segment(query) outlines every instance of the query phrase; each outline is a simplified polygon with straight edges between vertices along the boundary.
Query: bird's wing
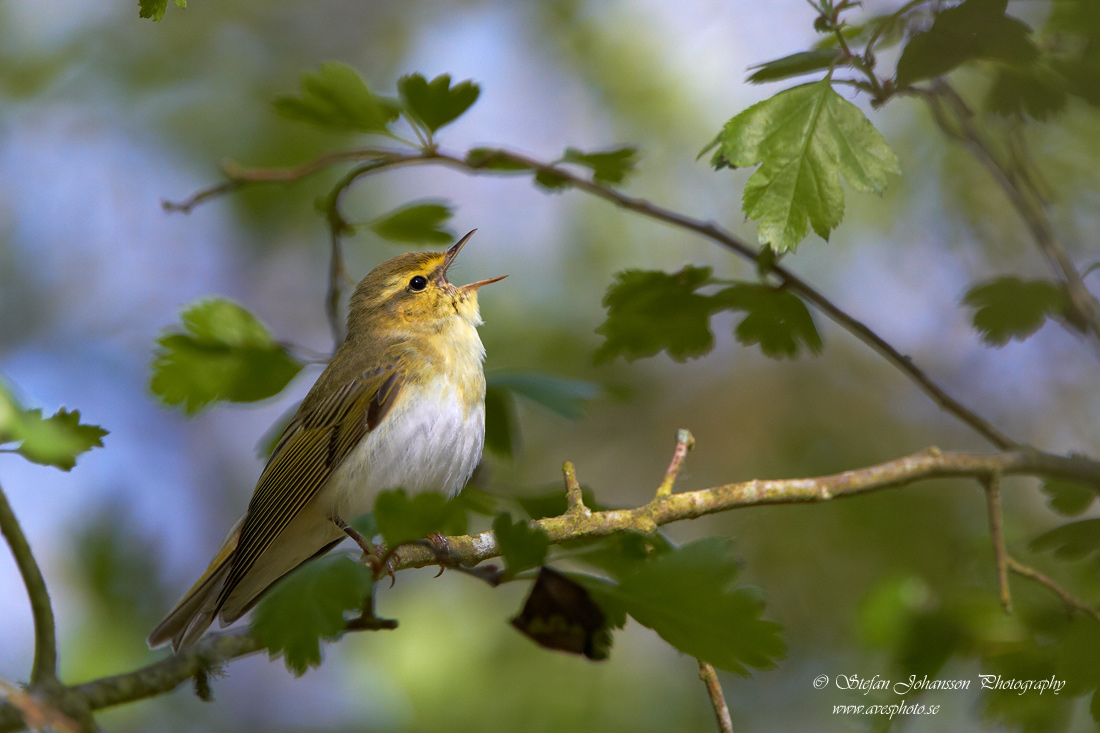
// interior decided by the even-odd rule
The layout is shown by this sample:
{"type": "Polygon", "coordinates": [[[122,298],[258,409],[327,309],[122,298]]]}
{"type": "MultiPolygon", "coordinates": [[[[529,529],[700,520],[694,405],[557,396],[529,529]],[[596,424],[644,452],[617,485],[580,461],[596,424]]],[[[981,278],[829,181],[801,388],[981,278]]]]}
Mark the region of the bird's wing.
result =
{"type": "Polygon", "coordinates": [[[404,372],[393,365],[371,371],[348,383],[298,414],[284,431],[257,485],[242,525],[232,566],[216,605],[221,606],[259,558],[306,504],[315,497],[334,471],[366,434],[378,426],[392,407],[404,384],[404,372]]]}

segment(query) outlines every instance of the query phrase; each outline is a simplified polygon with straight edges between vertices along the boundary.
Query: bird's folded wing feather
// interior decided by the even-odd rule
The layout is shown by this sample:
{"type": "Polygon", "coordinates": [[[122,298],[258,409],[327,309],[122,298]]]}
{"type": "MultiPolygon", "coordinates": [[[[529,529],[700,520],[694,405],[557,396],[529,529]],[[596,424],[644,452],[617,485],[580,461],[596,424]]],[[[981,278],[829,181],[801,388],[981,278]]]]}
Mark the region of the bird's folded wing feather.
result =
{"type": "Polygon", "coordinates": [[[346,384],[297,415],[285,429],[258,483],[243,524],[232,567],[217,602],[220,607],[258,559],[307,503],[314,498],[335,470],[364,436],[378,425],[395,402],[404,382],[404,373],[398,368],[391,366],[374,370],[346,384]]]}

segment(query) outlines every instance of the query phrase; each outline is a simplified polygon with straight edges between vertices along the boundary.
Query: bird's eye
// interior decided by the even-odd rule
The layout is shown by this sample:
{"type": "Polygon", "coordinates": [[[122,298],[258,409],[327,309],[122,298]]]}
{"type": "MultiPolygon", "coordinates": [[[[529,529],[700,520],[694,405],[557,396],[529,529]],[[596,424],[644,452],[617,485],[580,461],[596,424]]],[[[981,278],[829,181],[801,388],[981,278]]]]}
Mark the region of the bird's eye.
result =
{"type": "Polygon", "coordinates": [[[418,275],[411,278],[408,286],[411,291],[418,292],[424,290],[429,282],[424,276],[418,275]]]}

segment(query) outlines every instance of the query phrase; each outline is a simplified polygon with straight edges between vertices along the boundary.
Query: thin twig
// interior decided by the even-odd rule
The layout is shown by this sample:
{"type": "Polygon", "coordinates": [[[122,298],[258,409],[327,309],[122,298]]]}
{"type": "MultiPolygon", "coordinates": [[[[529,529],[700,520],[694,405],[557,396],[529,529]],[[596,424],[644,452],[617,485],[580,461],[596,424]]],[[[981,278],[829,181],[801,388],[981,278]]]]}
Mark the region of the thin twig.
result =
{"type": "Polygon", "coordinates": [[[1013,611],[1008,578],[1008,557],[1003,534],[1003,516],[1000,499],[1000,475],[999,471],[994,471],[987,478],[985,484],[990,527],[998,580],[1000,602],[1007,615],[1013,611]]]}
{"type": "Polygon", "coordinates": [[[34,555],[1,486],[0,489],[0,529],[10,548],[25,585],[30,602],[34,624],[35,642],[35,651],[30,681],[32,686],[47,685],[57,682],[57,656],[55,622],[47,587],[34,555]]]}
{"type": "Polygon", "coordinates": [[[570,461],[564,462],[562,470],[566,489],[567,509],[567,513],[572,514],[590,515],[591,511],[585,506],[583,498],[583,492],[576,475],[576,470],[574,464],[570,461]]]}
{"type": "Polygon", "coordinates": [[[729,710],[724,697],[723,692],[714,667],[708,663],[698,659],[700,672],[699,677],[705,683],[710,701],[714,710],[718,727],[719,733],[733,733],[732,722],[729,710]]]}
{"type": "Polygon", "coordinates": [[[915,91],[928,103],[939,126],[950,136],[961,141],[986,168],[1003,191],[1027,227],[1040,250],[1063,279],[1073,312],[1095,339],[1094,345],[1100,347],[1100,302],[1088,291],[1078,270],[1054,232],[1035,184],[1026,178],[1026,170],[1018,171],[1025,177],[1022,181],[1017,172],[1002,162],[994,152],[991,144],[971,120],[973,114],[959,94],[947,82],[937,81],[931,91],[919,90],[915,91]],[[943,99],[951,106],[957,129],[943,123],[945,117],[941,109],[934,109],[943,99]]]}
{"type": "Polygon", "coordinates": [[[1019,575],[1033,580],[1045,586],[1057,595],[1065,604],[1071,614],[1076,611],[1085,613],[1100,621],[1100,610],[1073,595],[1060,586],[1057,582],[1040,572],[1021,563],[1010,556],[1006,558],[1008,568],[1013,572],[1019,575]]]}
{"type": "Polygon", "coordinates": [[[689,430],[682,429],[677,432],[677,442],[671,462],[661,483],[656,492],[657,497],[670,496],[687,454],[695,447],[695,440],[689,430]]]}
{"type": "MultiPolygon", "coordinates": [[[[495,150],[482,154],[476,162],[435,150],[405,154],[373,150],[356,152],[377,162],[362,173],[372,173],[377,170],[420,165],[442,165],[477,175],[500,175],[501,171],[492,167],[493,163],[511,163],[535,172],[548,172],[577,189],[610,202],[620,207],[679,228],[694,232],[715,242],[754,264],[761,264],[760,252],[715,224],[691,218],[574,174],[567,169],[545,163],[506,150],[495,150]]],[[[789,270],[775,263],[762,262],[767,272],[778,278],[789,289],[813,304],[820,312],[876,352],[901,372],[940,407],[960,420],[995,446],[1003,450],[1018,448],[1019,444],[950,395],[912,362],[911,358],[902,354],[866,325],[847,313],[789,270]]],[[[227,192],[219,185],[198,192],[185,202],[169,207],[180,210],[227,192]]],[[[241,184],[266,180],[261,176],[254,174],[237,181],[241,184]]]]}

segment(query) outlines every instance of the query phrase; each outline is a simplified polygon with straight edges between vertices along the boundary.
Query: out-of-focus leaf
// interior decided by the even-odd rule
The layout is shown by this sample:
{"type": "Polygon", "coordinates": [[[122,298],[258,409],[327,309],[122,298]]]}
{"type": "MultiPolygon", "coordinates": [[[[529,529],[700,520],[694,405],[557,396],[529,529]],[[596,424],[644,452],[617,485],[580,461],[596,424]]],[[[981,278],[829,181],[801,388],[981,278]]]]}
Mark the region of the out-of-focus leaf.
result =
{"type": "Polygon", "coordinates": [[[371,590],[372,578],[368,568],[343,555],[313,559],[279,581],[262,599],[253,614],[252,629],[273,657],[283,652],[287,669],[297,676],[321,663],[320,640],[336,638],[345,628],[344,612],[360,610],[371,590]]]}
{"type": "Polygon", "coordinates": [[[514,523],[508,513],[502,513],[492,522],[492,529],[508,573],[513,576],[527,569],[539,566],[545,561],[550,545],[549,537],[542,528],[532,526],[522,519],[514,523]]]}
{"type": "Polygon", "coordinates": [[[1069,560],[1078,560],[1100,551],[1100,519],[1088,519],[1059,526],[1035,538],[1030,544],[1032,551],[1053,551],[1056,557],[1069,560]]]}
{"type": "Polygon", "coordinates": [[[102,447],[102,440],[109,432],[96,425],[81,424],[79,411],[69,411],[63,408],[50,417],[44,417],[41,409],[24,409],[4,384],[0,382],[0,445],[15,444],[14,451],[30,461],[68,471],[74,467],[77,457],[95,447],[102,447]]]}
{"type": "Polygon", "coordinates": [[[1066,681],[1066,693],[1083,693],[1100,685],[1100,666],[1096,662],[1100,657],[1100,622],[1086,614],[1077,614],[1073,618],[1069,628],[1059,642],[1057,679],[1066,681]]]}
{"type": "Polygon", "coordinates": [[[652,356],[663,350],[677,362],[701,356],[713,349],[714,339],[709,326],[709,317],[724,306],[715,297],[698,294],[697,289],[712,283],[712,268],[687,266],[678,272],[670,274],[658,271],[628,270],[618,273],[603,300],[608,319],[595,330],[606,338],[595,354],[595,361],[601,364],[621,355],[629,361],[652,356]]]}
{"type": "Polygon", "coordinates": [[[394,101],[375,95],[351,66],[337,62],[325,62],[316,73],[306,72],[301,76],[301,97],[283,97],[275,100],[274,107],[278,114],[289,119],[307,122],[327,129],[371,133],[386,133],[389,124],[397,118],[400,108],[394,101]]]}
{"type": "MultiPolygon", "coordinates": [[[[139,18],[148,18],[156,22],[160,21],[163,17],[166,11],[167,5],[167,0],[139,0],[139,18]]],[[[186,0],[173,0],[174,4],[181,9],[186,8],[186,0]]]]}
{"type": "Polygon", "coordinates": [[[583,413],[583,404],[598,397],[601,392],[600,386],[594,383],[556,377],[546,374],[531,372],[523,373],[495,373],[487,376],[487,388],[504,390],[524,397],[568,419],[579,419],[583,413]]]}
{"type": "Polygon", "coordinates": [[[747,676],[749,667],[768,670],[786,652],[779,625],[759,618],[764,605],[753,590],[732,585],[738,573],[738,562],[729,539],[710,537],[656,555],[595,595],[598,603],[602,595],[614,599],[638,622],[656,631],[661,637],[681,651],[727,671],[747,676]]]}
{"type": "Polygon", "coordinates": [[[214,401],[251,402],[277,395],[304,366],[292,357],[283,346],[274,341],[264,325],[241,306],[225,299],[211,299],[197,302],[185,308],[182,314],[183,330],[174,329],[167,331],[158,338],[150,385],[153,392],[169,405],[182,405],[188,414],[194,414],[214,401]]]}
{"type": "Polygon", "coordinates": [[[882,136],[857,107],[835,92],[827,79],[787,89],[747,109],[730,120],[711,146],[719,145],[712,161],[716,168],[759,166],[745,185],[742,208],[748,217],[759,220],[759,241],[779,253],[792,249],[805,237],[810,226],[825,240],[841,220],[844,207],[844,194],[840,182],[841,176],[857,191],[881,194],[886,187],[888,175],[901,172],[895,155],[882,136]]]}
{"type": "Polygon", "coordinates": [[[443,227],[453,214],[450,207],[443,201],[424,201],[400,207],[368,223],[369,228],[380,237],[394,242],[418,244],[448,244],[454,239],[454,234],[443,227]]]}
{"type": "Polygon", "coordinates": [[[517,173],[529,171],[530,167],[506,157],[499,150],[490,148],[473,148],[467,152],[466,163],[474,168],[497,171],[504,173],[517,173]]]}
{"type": "Polygon", "coordinates": [[[980,333],[984,343],[994,346],[1003,346],[1013,339],[1022,341],[1037,331],[1048,317],[1060,316],[1069,309],[1068,297],[1062,287],[1050,280],[1024,280],[1014,277],[1003,277],[973,286],[963,298],[963,303],[975,310],[973,314],[973,325],[980,333]]]}
{"type": "Polygon", "coordinates": [[[997,73],[987,97],[987,105],[994,113],[1004,116],[1024,114],[1042,122],[1066,108],[1068,96],[1066,80],[1047,65],[1035,64],[1028,66],[1013,66],[1002,69],[997,73]]]}
{"type": "Polygon", "coordinates": [[[484,445],[486,450],[500,456],[507,458],[513,457],[519,450],[521,439],[517,410],[511,392],[505,389],[487,385],[485,396],[485,432],[484,445]]]}
{"type": "Polygon", "coordinates": [[[909,620],[914,613],[923,610],[929,603],[932,597],[932,591],[922,579],[916,576],[886,578],[862,599],[859,609],[859,627],[863,641],[872,648],[891,649],[900,647],[905,636],[909,620]]]}
{"type": "Polygon", "coordinates": [[[810,313],[800,298],[789,290],[756,283],[738,283],[718,293],[715,297],[729,308],[746,311],[746,316],[736,328],[736,337],[741,344],[749,346],[759,344],[764,354],[772,358],[796,357],[802,347],[817,355],[822,349],[822,341],[810,313]]]}
{"type": "Polygon", "coordinates": [[[419,492],[410,497],[403,489],[382,492],[377,498],[373,512],[379,529],[388,547],[392,548],[402,543],[425,538],[434,533],[443,533],[452,525],[461,507],[439,492],[419,492]]]}
{"type": "Polygon", "coordinates": [[[398,89],[409,112],[432,132],[455,120],[477,101],[480,91],[479,85],[469,80],[451,86],[451,78],[449,74],[439,75],[429,82],[419,73],[401,77],[398,82],[398,89]]]}
{"type": "Polygon", "coordinates": [[[1044,482],[1042,489],[1050,498],[1050,507],[1059,513],[1068,516],[1076,516],[1087,510],[1097,498],[1098,494],[1097,490],[1088,485],[1063,479],[1050,478],[1044,482]]]}
{"type": "Polygon", "coordinates": [[[968,647],[970,637],[964,624],[953,612],[938,610],[916,612],[908,618],[905,630],[900,644],[895,651],[896,661],[904,676],[915,675],[918,679],[926,675],[933,679],[951,656],[968,647]]]}
{"type": "Polygon", "coordinates": [[[969,61],[980,59],[994,59],[1019,64],[1029,63],[1037,57],[1038,51],[1030,37],[1031,29],[1018,19],[1006,15],[1007,0],[966,0],[959,5],[947,8],[938,13],[929,31],[912,36],[900,56],[897,68],[897,84],[906,85],[924,79],[940,76],[969,61]]]}
{"type": "Polygon", "coordinates": [[[563,162],[571,163],[587,167],[593,171],[593,180],[599,183],[621,184],[626,174],[633,170],[637,162],[638,149],[634,146],[628,146],[617,149],[591,153],[585,153],[575,148],[568,148],[562,157],[563,162]]]}
{"type": "Polygon", "coordinates": [[[572,185],[568,178],[561,174],[548,169],[541,169],[536,174],[534,178],[535,183],[540,187],[550,192],[559,193],[563,191],[568,187],[572,185]]]}
{"type": "Polygon", "coordinates": [[[542,567],[522,610],[511,622],[514,627],[543,647],[585,656],[596,661],[608,658],[612,641],[610,628],[617,625],[610,623],[603,609],[590,596],[588,590],[573,576],[566,576],[547,567],[542,567]]]}
{"type": "Polygon", "coordinates": [[[758,65],[749,68],[755,70],[747,79],[750,83],[757,84],[779,80],[827,69],[843,61],[843,56],[837,49],[829,48],[823,48],[815,50],[800,52],[758,65]]]}

